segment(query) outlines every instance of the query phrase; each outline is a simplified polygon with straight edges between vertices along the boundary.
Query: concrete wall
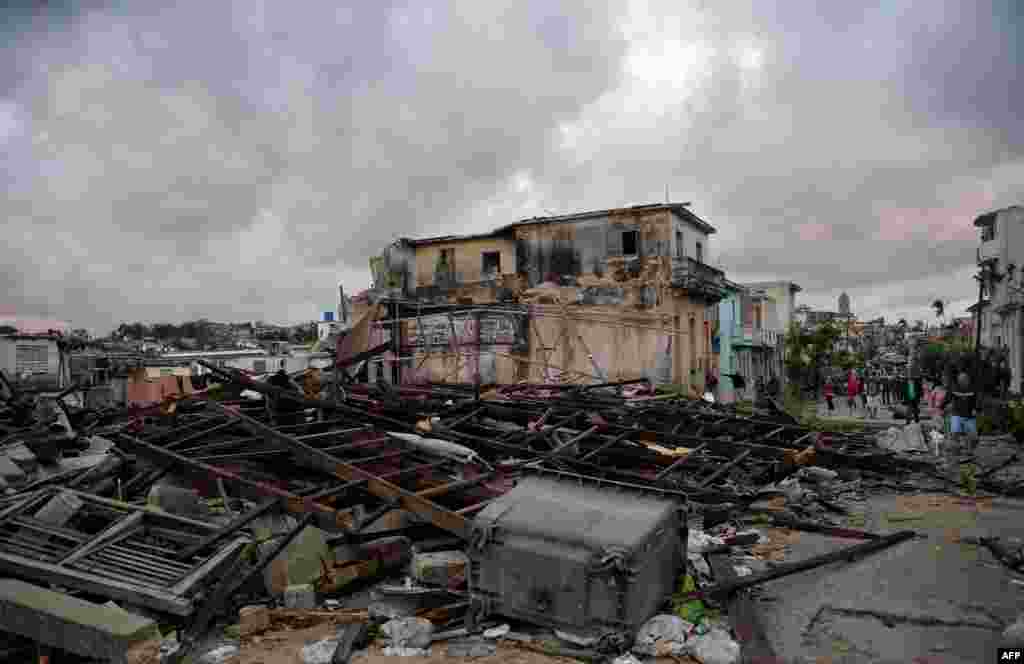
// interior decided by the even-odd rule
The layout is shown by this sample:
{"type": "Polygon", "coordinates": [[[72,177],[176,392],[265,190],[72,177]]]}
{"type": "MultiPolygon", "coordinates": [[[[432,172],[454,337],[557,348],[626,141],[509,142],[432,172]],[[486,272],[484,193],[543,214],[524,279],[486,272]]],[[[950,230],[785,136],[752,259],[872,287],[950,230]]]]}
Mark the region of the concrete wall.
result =
{"type": "MultiPolygon", "coordinates": [[[[982,343],[989,347],[1004,346],[1008,349],[1012,376],[1011,385],[1014,390],[1024,391],[1024,318],[1019,310],[1004,310],[1001,314],[997,313],[1000,307],[1022,299],[1008,287],[1009,278],[994,284],[991,295],[991,304],[983,310],[982,343]]],[[[995,223],[995,239],[982,244],[983,253],[998,258],[997,270],[1005,275],[1007,266],[1012,263],[1017,267],[1013,280],[1017,284],[1024,270],[1024,207],[1014,206],[998,211],[995,223]]]]}
{"type": "MultiPolygon", "coordinates": [[[[411,359],[403,364],[403,382],[475,382],[478,372],[482,383],[514,383],[520,381],[539,383],[564,381],[593,383],[646,377],[660,384],[685,384],[702,391],[704,384],[704,372],[711,364],[710,349],[703,335],[703,304],[684,298],[673,298],[657,311],[626,310],[614,305],[599,306],[543,304],[530,306],[529,328],[525,330],[528,347],[510,337],[490,340],[489,346],[477,347],[474,321],[470,320],[456,324],[455,344],[450,344],[451,334],[429,350],[413,350],[411,359]]],[[[405,323],[408,331],[414,323],[405,323]]]]}
{"type": "Polygon", "coordinates": [[[624,270],[638,272],[648,270],[652,264],[662,265],[675,254],[676,240],[673,231],[677,228],[685,231],[684,239],[691,252],[698,239],[707,247],[707,236],[668,211],[630,211],[612,215],[569,222],[520,226],[515,229],[518,266],[517,271],[526,275],[531,287],[549,280],[550,275],[578,277],[584,275],[602,278],[610,274],[621,274],[624,270]],[[635,249],[625,244],[624,233],[638,233],[635,249]]]}
{"type": "Polygon", "coordinates": [[[421,288],[435,286],[435,272],[443,249],[453,251],[455,283],[460,284],[470,284],[488,280],[482,272],[484,252],[500,252],[500,275],[514,275],[516,271],[515,243],[510,239],[498,238],[486,238],[484,239],[465,240],[419,246],[415,250],[415,286],[421,288]]]}

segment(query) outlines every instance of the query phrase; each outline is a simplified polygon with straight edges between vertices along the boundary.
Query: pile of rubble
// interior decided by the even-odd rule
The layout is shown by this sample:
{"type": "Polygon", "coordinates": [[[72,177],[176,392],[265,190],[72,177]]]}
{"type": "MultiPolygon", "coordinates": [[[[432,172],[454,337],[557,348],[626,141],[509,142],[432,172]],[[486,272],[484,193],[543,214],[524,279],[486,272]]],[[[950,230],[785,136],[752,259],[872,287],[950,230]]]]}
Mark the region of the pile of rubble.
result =
{"type": "Polygon", "coordinates": [[[332,633],[302,647],[304,662],[343,662],[368,647],[381,656],[423,655],[443,647],[448,656],[486,656],[508,646],[548,655],[627,663],[668,654],[716,664],[771,650],[763,634],[747,628],[746,591],[767,580],[878,550],[912,536],[908,531],[886,536],[840,528],[831,518],[864,493],[866,482],[902,471],[897,455],[868,436],[808,431],[770,409],[746,417],[718,404],[657,396],[643,381],[578,387],[519,385],[482,391],[472,386],[351,385],[335,398],[318,400],[209,365],[222,386],[147,410],[84,411],[64,404],[47,413],[16,392],[3,395],[0,422],[4,432],[0,465],[6,496],[0,504],[0,569],[17,580],[0,584],[0,631],[10,634],[8,651],[45,646],[114,661],[228,661],[242,650],[273,645],[275,630],[322,626],[332,633]],[[779,564],[764,528],[833,533],[864,542],[818,559],[779,564]]]}

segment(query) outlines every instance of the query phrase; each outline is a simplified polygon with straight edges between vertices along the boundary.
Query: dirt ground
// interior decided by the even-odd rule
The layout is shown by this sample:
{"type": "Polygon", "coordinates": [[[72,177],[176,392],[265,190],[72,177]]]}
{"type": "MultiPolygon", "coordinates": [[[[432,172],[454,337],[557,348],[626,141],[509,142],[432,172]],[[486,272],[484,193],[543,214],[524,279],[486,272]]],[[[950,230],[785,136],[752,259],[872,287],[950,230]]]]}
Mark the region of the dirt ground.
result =
{"type": "MultiPolygon", "coordinates": [[[[451,658],[447,656],[447,647],[445,643],[435,643],[430,657],[402,657],[386,656],[382,654],[382,646],[374,644],[365,656],[352,658],[352,664],[449,664],[453,662],[471,662],[475,664],[579,664],[579,660],[563,657],[552,656],[530,650],[513,642],[499,642],[496,654],[478,658],[451,658]]],[[[304,645],[333,635],[338,628],[329,624],[322,624],[311,628],[268,632],[243,644],[239,656],[231,660],[226,664],[302,664],[301,651],[304,645]]],[[[687,658],[659,658],[651,660],[657,664],[671,664],[688,663],[694,661],[687,658]]]]}

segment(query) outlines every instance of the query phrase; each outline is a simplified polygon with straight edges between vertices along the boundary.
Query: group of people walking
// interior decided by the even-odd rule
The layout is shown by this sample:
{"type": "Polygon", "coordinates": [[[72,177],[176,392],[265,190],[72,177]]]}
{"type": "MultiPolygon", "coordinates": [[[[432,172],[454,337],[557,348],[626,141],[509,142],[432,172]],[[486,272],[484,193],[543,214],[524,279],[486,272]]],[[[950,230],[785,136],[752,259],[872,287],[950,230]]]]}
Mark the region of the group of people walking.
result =
{"type": "MultiPolygon", "coordinates": [[[[852,369],[846,377],[845,390],[846,404],[852,417],[859,409],[868,417],[877,418],[880,405],[903,405],[907,410],[905,419],[920,423],[922,401],[930,408],[933,414],[943,419],[943,431],[957,439],[967,438],[969,448],[977,442],[977,411],[979,407],[979,399],[968,374],[960,372],[952,389],[948,390],[938,384],[925,383],[920,377],[894,376],[869,376],[865,378],[852,369]]],[[[830,415],[836,411],[835,403],[838,381],[830,379],[824,383],[823,395],[830,415]]]]}
{"type": "MultiPolygon", "coordinates": [[[[904,376],[865,375],[854,370],[850,370],[846,377],[844,393],[847,407],[851,416],[860,409],[867,416],[877,418],[880,407],[885,406],[903,404],[909,409],[909,417],[918,422],[920,418],[920,404],[925,394],[925,389],[920,378],[908,378],[904,376]]],[[[837,389],[843,384],[835,379],[827,379],[824,385],[823,394],[830,414],[836,411],[835,401],[837,389]]]]}

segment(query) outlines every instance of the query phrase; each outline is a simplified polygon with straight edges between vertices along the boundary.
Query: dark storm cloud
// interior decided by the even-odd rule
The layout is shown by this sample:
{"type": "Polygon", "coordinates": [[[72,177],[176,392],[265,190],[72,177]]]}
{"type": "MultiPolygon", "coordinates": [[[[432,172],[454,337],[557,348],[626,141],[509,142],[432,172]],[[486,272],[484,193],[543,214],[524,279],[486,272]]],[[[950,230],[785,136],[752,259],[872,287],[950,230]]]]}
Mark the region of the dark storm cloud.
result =
{"type": "Polygon", "coordinates": [[[729,273],[795,278],[810,296],[844,288],[878,291],[900,306],[917,306],[935,288],[973,290],[944,276],[973,261],[976,239],[970,222],[979,211],[1024,200],[1024,136],[1015,110],[1020,108],[1020,6],[929,0],[876,3],[761,2],[497,3],[459,2],[302,3],[237,2],[90,4],[75,12],[10,13],[0,58],[0,209],[9,239],[0,256],[17,276],[5,276],[10,303],[105,328],[125,319],[305,317],[332,303],[338,278],[353,292],[366,284],[366,258],[397,236],[479,230],[531,215],[661,200],[665,187],[720,229],[717,252],[729,273]],[[899,292],[903,282],[928,293],[923,299],[899,292]]]}
{"type": "Polygon", "coordinates": [[[3,134],[4,215],[17,239],[2,254],[22,277],[9,298],[23,307],[60,309],[68,317],[104,326],[103,317],[167,317],[169,309],[216,316],[286,317],[304,305],[311,315],[333,301],[336,278],[364,274],[367,257],[397,235],[415,234],[417,227],[456,217],[519,168],[542,157],[551,129],[615,83],[622,46],[616,35],[613,14],[580,1],[553,9],[539,1],[523,3],[359,3],[347,8],[328,2],[305,3],[300,10],[276,3],[135,3],[115,8],[91,5],[70,18],[46,11],[8,15],[19,35],[4,52],[3,89],[12,128],[3,134]],[[84,303],[113,291],[120,295],[106,307],[84,303]],[[40,233],[47,226],[62,229],[62,244],[40,233]]]}

